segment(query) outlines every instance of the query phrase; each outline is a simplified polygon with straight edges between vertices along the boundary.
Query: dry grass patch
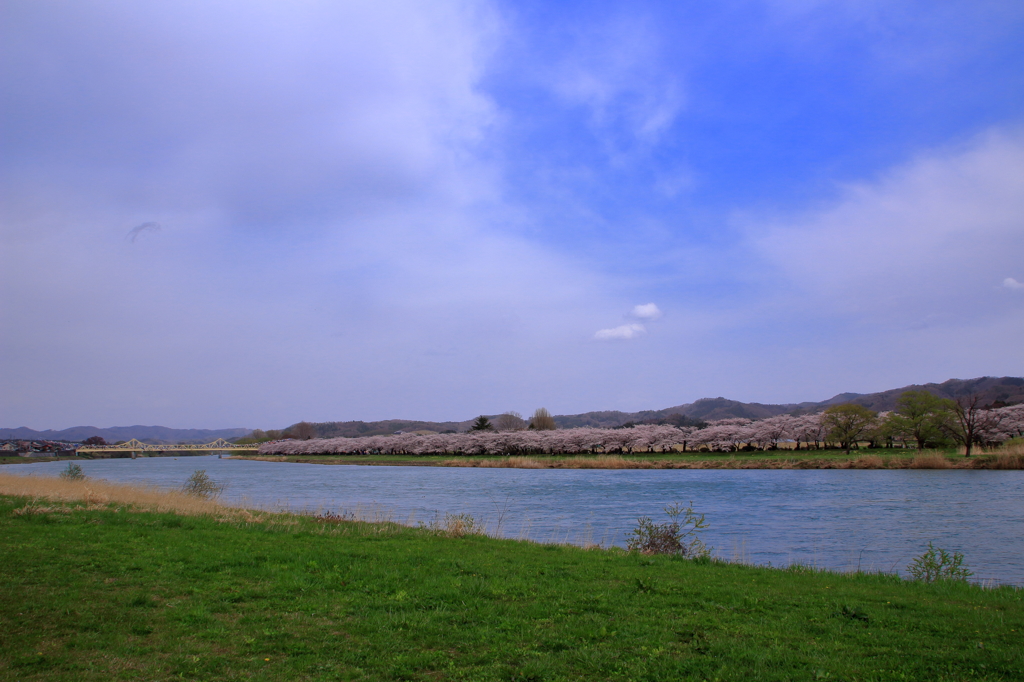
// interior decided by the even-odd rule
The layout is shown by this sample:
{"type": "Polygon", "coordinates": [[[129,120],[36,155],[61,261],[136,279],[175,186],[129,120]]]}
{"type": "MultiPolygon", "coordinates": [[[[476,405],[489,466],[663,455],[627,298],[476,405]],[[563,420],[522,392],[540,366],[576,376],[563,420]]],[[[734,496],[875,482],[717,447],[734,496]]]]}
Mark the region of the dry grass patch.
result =
{"type": "Polygon", "coordinates": [[[928,453],[915,456],[911,462],[908,468],[919,469],[948,469],[953,468],[953,464],[944,455],[937,453],[928,453]]]}
{"type": "Polygon", "coordinates": [[[852,468],[863,469],[876,469],[885,468],[885,463],[883,459],[876,455],[865,455],[857,458],[852,464],[852,468]]]}
{"type": "Polygon", "coordinates": [[[991,468],[995,469],[1010,470],[1019,470],[1024,469],[1024,453],[1008,452],[997,453],[996,459],[991,468]]]}
{"type": "Polygon", "coordinates": [[[28,476],[0,473],[0,495],[6,495],[32,498],[32,502],[24,508],[23,514],[48,513],[67,513],[73,509],[65,505],[71,502],[85,502],[88,508],[103,508],[113,505],[126,505],[138,510],[193,516],[207,516],[225,520],[249,522],[263,522],[270,514],[226,506],[216,501],[188,495],[177,491],[165,491],[150,487],[123,485],[95,479],[67,480],[54,477],[28,476]],[[45,506],[40,504],[41,500],[66,504],[55,506],[45,506]]]}

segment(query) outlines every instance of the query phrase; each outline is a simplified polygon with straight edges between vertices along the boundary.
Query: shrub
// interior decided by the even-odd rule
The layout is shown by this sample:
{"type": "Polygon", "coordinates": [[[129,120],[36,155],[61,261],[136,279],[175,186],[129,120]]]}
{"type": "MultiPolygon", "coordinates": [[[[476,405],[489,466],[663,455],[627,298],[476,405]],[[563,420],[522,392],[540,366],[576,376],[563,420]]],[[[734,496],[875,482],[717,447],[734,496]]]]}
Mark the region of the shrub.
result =
{"type": "Polygon", "coordinates": [[[469,514],[454,514],[446,513],[444,517],[443,521],[436,520],[429,525],[430,530],[438,534],[453,538],[461,538],[467,535],[480,535],[484,533],[484,528],[469,514]]]}
{"type": "Polygon", "coordinates": [[[80,465],[71,461],[65,469],[61,471],[60,476],[61,479],[70,481],[81,480],[86,477],[80,465]]]}
{"type": "Polygon", "coordinates": [[[921,555],[912,560],[908,567],[908,571],[914,580],[925,582],[933,582],[941,580],[957,580],[964,581],[974,573],[963,567],[964,554],[957,552],[950,554],[943,549],[934,547],[929,541],[927,551],[921,555]]]}
{"type": "Polygon", "coordinates": [[[665,513],[671,518],[667,523],[657,524],[649,517],[639,517],[637,526],[627,536],[627,549],[648,555],[655,554],[667,554],[695,558],[710,555],[711,550],[699,539],[699,533],[708,527],[703,514],[697,515],[693,510],[691,501],[690,506],[684,507],[678,503],[665,507],[665,513]]]}
{"type": "Polygon", "coordinates": [[[188,495],[205,499],[209,499],[217,496],[223,491],[225,486],[221,485],[210,479],[205,470],[196,470],[193,473],[182,487],[182,492],[188,495]]]}

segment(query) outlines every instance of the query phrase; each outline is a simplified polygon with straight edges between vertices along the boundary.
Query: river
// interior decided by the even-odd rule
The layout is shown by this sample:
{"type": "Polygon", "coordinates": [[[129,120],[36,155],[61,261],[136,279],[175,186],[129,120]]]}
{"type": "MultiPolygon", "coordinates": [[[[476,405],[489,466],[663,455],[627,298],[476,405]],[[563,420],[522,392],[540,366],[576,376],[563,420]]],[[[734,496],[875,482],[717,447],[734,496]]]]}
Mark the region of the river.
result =
{"type": "MultiPolygon", "coordinates": [[[[167,489],[181,485],[195,469],[204,469],[215,480],[226,485],[224,502],[268,509],[350,511],[371,518],[388,518],[401,523],[428,523],[446,513],[467,513],[508,537],[521,537],[543,542],[589,542],[623,546],[639,515],[665,521],[663,507],[674,502],[690,503],[711,523],[703,538],[720,558],[781,567],[794,563],[832,569],[900,571],[932,541],[937,547],[963,552],[974,579],[982,583],[1024,585],[1024,471],[952,470],[577,470],[464,468],[393,466],[337,466],[249,461],[205,456],[94,460],[79,462],[87,476],[128,483],[146,483],[167,489]]],[[[6,473],[58,475],[65,462],[1,465],[6,473]]]]}

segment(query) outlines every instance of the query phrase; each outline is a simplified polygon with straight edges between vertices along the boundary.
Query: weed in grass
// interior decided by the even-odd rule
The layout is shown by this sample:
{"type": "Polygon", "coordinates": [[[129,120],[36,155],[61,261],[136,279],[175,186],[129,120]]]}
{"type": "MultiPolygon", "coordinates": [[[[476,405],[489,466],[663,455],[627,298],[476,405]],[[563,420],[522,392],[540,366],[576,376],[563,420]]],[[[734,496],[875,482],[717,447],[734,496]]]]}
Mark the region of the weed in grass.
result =
{"type": "Polygon", "coordinates": [[[60,472],[60,478],[64,480],[75,481],[84,479],[86,477],[80,465],[70,462],[66,468],[60,472]]]}
{"type": "Polygon", "coordinates": [[[925,582],[933,582],[943,580],[951,580],[964,581],[974,573],[963,566],[964,554],[957,552],[950,554],[941,548],[936,548],[929,542],[927,551],[921,555],[912,560],[907,569],[914,580],[925,582]]]}
{"type": "Polygon", "coordinates": [[[644,554],[668,554],[693,558],[710,555],[711,550],[700,540],[699,533],[708,527],[704,514],[697,515],[693,510],[692,501],[689,506],[685,507],[678,503],[666,507],[664,511],[670,520],[660,524],[654,523],[650,517],[639,517],[637,525],[627,536],[627,547],[629,551],[635,551],[644,554]]]}
{"type": "Polygon", "coordinates": [[[864,611],[844,604],[839,607],[832,615],[837,618],[843,618],[854,621],[869,622],[870,618],[864,611]]]}

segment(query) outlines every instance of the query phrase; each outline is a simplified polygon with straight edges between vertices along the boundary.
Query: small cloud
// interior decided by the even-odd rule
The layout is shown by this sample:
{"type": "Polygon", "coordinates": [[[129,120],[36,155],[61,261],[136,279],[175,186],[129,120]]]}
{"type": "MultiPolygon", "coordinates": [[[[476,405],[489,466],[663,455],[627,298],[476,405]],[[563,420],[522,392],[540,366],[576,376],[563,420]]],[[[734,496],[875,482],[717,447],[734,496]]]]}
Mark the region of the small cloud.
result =
{"type": "Polygon", "coordinates": [[[1003,287],[1013,290],[1019,290],[1024,289],[1024,283],[1019,282],[1013,278],[1007,277],[1003,282],[1003,287]]]}
{"type": "Polygon", "coordinates": [[[640,319],[653,320],[660,318],[662,313],[655,303],[649,303],[635,306],[632,311],[632,316],[640,319]]]}
{"type": "Polygon", "coordinates": [[[635,338],[645,333],[646,329],[643,325],[634,323],[620,326],[615,328],[603,329],[595,333],[594,338],[598,340],[609,340],[630,339],[635,338]]]}
{"type": "Polygon", "coordinates": [[[125,238],[133,243],[134,243],[138,236],[147,231],[152,232],[158,231],[161,229],[161,225],[156,222],[145,222],[131,229],[125,238]]]}

